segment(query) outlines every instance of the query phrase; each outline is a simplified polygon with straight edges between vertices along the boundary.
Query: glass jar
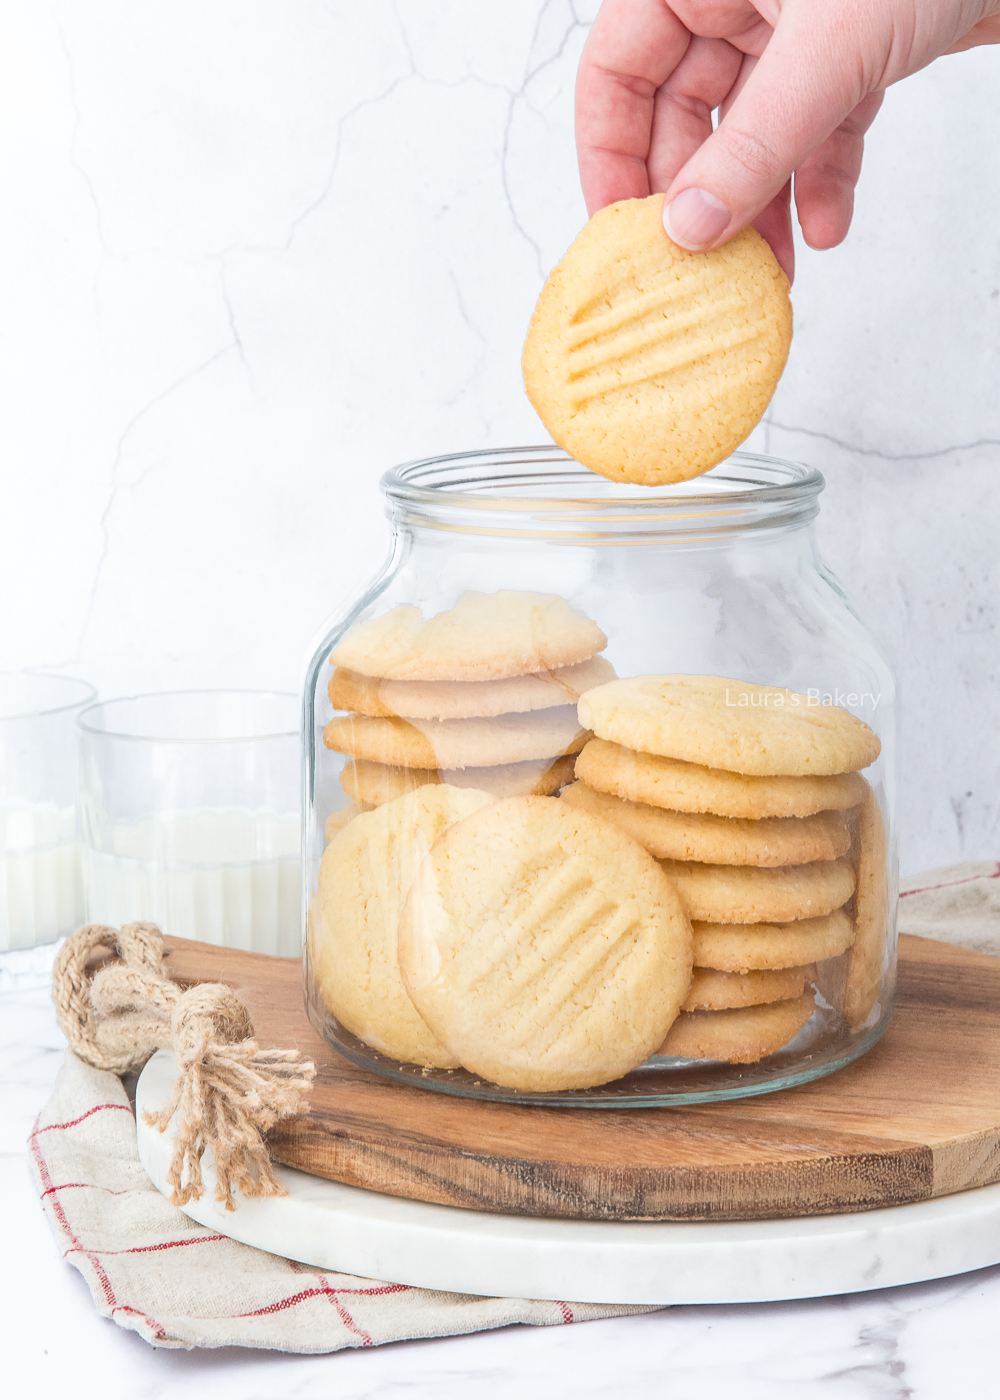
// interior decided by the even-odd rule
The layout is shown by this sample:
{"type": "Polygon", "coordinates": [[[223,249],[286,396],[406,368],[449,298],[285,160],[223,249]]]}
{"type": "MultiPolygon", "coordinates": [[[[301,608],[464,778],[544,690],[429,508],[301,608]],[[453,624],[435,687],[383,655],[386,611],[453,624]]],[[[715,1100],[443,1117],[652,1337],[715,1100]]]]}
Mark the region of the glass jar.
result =
{"type": "Polygon", "coordinates": [[[393,531],[390,554],[373,581],[328,627],[309,668],[304,700],[306,997],[312,1023],[349,1060],[397,1080],[456,1095],[550,1105],[645,1106],[734,1098],[786,1087],[832,1072],[871,1048],[889,1024],[895,975],[894,677],[878,645],[816,553],[813,529],[823,477],[804,465],[742,452],[692,481],[651,489],[608,482],[551,447],[479,452],[424,460],[389,471],[382,481],[393,531]]]}

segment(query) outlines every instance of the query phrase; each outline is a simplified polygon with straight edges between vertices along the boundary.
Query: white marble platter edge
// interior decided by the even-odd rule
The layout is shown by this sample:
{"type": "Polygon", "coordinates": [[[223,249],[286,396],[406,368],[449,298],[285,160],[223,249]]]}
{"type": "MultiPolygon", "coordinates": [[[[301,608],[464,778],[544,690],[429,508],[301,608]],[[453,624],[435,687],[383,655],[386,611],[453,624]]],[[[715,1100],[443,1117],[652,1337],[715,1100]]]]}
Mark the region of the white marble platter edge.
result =
{"type": "MultiPolygon", "coordinates": [[[[206,1191],[185,1210],[196,1222],[246,1244],[302,1263],[368,1278],[457,1293],[602,1303],[667,1305],[753,1303],[839,1295],[938,1279],[1000,1263],[1000,1184],[924,1202],[869,1212],[773,1221],[627,1223],[560,1220],[493,1214],[396,1198],[280,1167],[276,1171],[289,1195],[265,1200],[241,1200],[233,1213],[214,1200],[215,1172],[210,1150],[202,1161],[206,1191]]],[[[136,1105],[139,1156],[156,1189],[168,1197],[167,1175],[173,1151],[173,1124],[163,1133],[145,1123],[143,1111],[158,1111],[168,1102],[177,1072],[172,1053],[160,1050],[138,1078],[136,1105]]]]}

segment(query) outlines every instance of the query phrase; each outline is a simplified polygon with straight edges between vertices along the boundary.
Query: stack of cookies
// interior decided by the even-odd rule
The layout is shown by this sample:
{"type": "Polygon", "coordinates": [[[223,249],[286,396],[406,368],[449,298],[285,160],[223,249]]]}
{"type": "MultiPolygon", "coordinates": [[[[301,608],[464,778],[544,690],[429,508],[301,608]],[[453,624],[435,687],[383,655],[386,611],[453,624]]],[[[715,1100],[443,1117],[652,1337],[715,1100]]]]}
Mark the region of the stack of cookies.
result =
{"type": "MultiPolygon", "coordinates": [[[[583,692],[614,677],[614,669],[598,654],[608,642],[599,627],[556,595],[506,590],[492,594],[465,592],[453,607],[424,621],[420,609],[403,605],[353,628],[333,651],[329,697],[335,709],[348,712],[332,721],[323,733],[326,746],[349,757],[340,779],[346,796],[359,805],[347,814],[370,809],[427,785],[442,784],[485,791],[496,797],[552,794],[572,779],[574,758],[588,737],[578,723],[576,704],[583,692]]],[[[344,823],[335,817],[327,835],[344,823]]]]}
{"type": "Polygon", "coordinates": [[[879,741],[867,725],[842,709],[813,703],[804,695],[713,676],[639,676],[598,687],[581,699],[580,722],[595,733],[575,764],[577,780],[559,800],[619,826],[655,856],[677,889],[693,923],[695,971],[683,1008],[660,1050],[666,1056],[750,1063],[783,1047],[810,1018],[817,984],[854,1028],[864,1023],[878,998],[888,925],[885,838],[878,802],[858,771],[879,756],[879,741]]]}

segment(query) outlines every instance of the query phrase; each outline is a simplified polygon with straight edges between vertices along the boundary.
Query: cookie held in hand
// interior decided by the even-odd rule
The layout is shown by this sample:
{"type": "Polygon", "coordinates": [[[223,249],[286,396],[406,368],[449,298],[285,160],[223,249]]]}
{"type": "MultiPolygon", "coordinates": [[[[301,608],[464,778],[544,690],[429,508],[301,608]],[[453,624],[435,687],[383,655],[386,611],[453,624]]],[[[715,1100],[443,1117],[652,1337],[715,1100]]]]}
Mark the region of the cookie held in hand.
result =
{"type": "Polygon", "coordinates": [[[793,329],[789,284],[767,243],[750,227],[713,251],[693,253],[678,246],[664,233],[661,195],[611,204],[594,215],[545,282],[525,342],[522,364],[527,395],[555,441],[584,465],[613,480],[653,486],[697,476],[725,459],[754,429],[767,407],[786,362],[793,329]]]}

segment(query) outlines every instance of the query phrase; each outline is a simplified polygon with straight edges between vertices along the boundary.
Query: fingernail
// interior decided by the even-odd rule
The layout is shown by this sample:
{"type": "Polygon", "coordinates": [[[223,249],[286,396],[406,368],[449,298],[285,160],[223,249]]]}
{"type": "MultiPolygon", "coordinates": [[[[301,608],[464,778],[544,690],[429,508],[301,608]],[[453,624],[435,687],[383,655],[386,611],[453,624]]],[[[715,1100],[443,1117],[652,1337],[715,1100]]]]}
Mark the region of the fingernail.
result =
{"type": "Polygon", "coordinates": [[[685,190],[675,197],[669,206],[663,205],[663,224],[668,235],[674,242],[687,249],[695,251],[706,247],[714,242],[729,224],[731,215],[727,207],[713,195],[699,188],[692,187],[685,190]]]}

